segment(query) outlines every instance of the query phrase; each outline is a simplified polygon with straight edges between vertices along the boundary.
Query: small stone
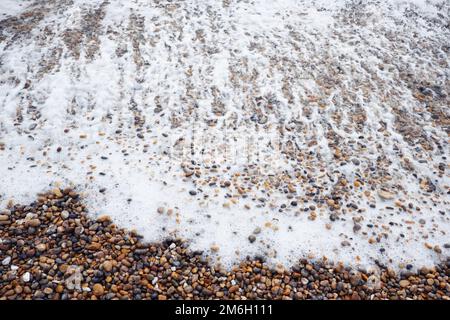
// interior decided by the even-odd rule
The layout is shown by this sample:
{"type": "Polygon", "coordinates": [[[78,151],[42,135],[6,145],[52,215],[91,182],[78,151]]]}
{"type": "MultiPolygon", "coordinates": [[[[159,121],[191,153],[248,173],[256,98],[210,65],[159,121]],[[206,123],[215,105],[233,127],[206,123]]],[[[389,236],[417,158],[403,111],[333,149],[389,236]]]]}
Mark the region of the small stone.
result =
{"type": "Polygon", "coordinates": [[[31,278],[31,276],[29,272],[27,272],[22,275],[22,280],[25,282],[29,282],[31,278]]]}
{"type": "Polygon", "coordinates": [[[329,285],[329,281],[327,280],[324,280],[320,281],[320,286],[324,287],[328,287],[329,285]]]}
{"type": "Polygon", "coordinates": [[[248,238],[249,242],[252,243],[256,241],[256,237],[254,235],[250,235],[248,238]]]}
{"type": "Polygon", "coordinates": [[[93,224],[89,227],[90,232],[91,231],[97,231],[98,227],[99,229],[99,224],[97,223],[95,223],[93,224]]]}
{"type": "Polygon", "coordinates": [[[381,189],[381,190],[378,191],[378,193],[379,197],[383,199],[384,200],[390,200],[394,199],[395,195],[395,194],[386,190],[381,189]]]}
{"type": "Polygon", "coordinates": [[[399,285],[403,288],[405,288],[409,286],[410,284],[411,283],[407,280],[401,280],[399,283],[399,285]]]}
{"type": "Polygon", "coordinates": [[[67,210],[63,210],[60,215],[62,219],[66,220],[69,216],[69,212],[67,210]]]}
{"type": "Polygon", "coordinates": [[[100,297],[98,296],[102,296],[104,293],[104,289],[102,285],[98,283],[97,283],[92,287],[94,295],[100,297]]]}
{"type": "Polygon", "coordinates": [[[353,227],[353,231],[356,233],[357,232],[361,229],[361,225],[356,223],[355,223],[353,227]]]}
{"type": "Polygon", "coordinates": [[[184,168],[183,168],[185,176],[186,177],[191,177],[194,173],[194,171],[186,167],[184,168]]]}
{"type": "Polygon", "coordinates": [[[239,286],[235,285],[233,287],[232,285],[229,289],[229,292],[232,293],[233,293],[239,290],[239,286]]]}
{"type": "Polygon", "coordinates": [[[9,265],[11,261],[11,257],[9,256],[5,257],[2,261],[2,265],[5,266],[9,265]]]}
{"type": "Polygon", "coordinates": [[[101,223],[106,222],[111,222],[112,220],[110,216],[108,215],[102,215],[98,217],[97,220],[97,221],[101,223]]]}
{"type": "Polygon", "coordinates": [[[100,249],[101,248],[101,244],[97,242],[94,242],[85,247],[89,250],[94,251],[95,251],[100,249]]]}
{"type": "Polygon", "coordinates": [[[361,282],[362,279],[360,273],[355,273],[357,274],[353,274],[350,278],[350,282],[352,286],[359,286],[361,282]]]}
{"type": "Polygon", "coordinates": [[[172,286],[167,290],[167,294],[169,295],[172,295],[176,290],[174,286],[172,286]]]}
{"type": "Polygon", "coordinates": [[[351,245],[349,241],[345,240],[341,242],[341,246],[346,247],[346,246],[350,246],[351,245]]]}
{"type": "Polygon", "coordinates": [[[29,226],[34,227],[38,227],[41,223],[39,219],[32,219],[28,221],[27,224],[29,226]]]}
{"type": "Polygon", "coordinates": [[[289,191],[289,192],[294,193],[296,192],[296,189],[294,185],[290,184],[288,184],[287,187],[289,191]]]}
{"type": "Polygon", "coordinates": [[[59,188],[55,188],[54,190],[53,188],[53,193],[56,197],[61,198],[63,197],[63,195],[60,190],[59,188]]]}
{"type": "Polygon", "coordinates": [[[36,247],[36,249],[40,252],[42,252],[46,250],[46,245],[42,243],[40,245],[39,243],[36,247]]]}
{"type": "Polygon", "coordinates": [[[433,246],[429,243],[426,243],[424,244],[426,248],[431,250],[432,248],[433,250],[433,246]]]}
{"type": "Polygon", "coordinates": [[[111,271],[113,267],[113,265],[111,261],[105,261],[103,264],[103,270],[107,272],[111,272],[111,271]]]}
{"type": "Polygon", "coordinates": [[[206,288],[203,288],[202,290],[202,294],[206,296],[210,296],[214,293],[212,291],[206,288]]]}
{"type": "Polygon", "coordinates": [[[44,289],[44,293],[48,295],[52,294],[53,293],[53,289],[49,287],[48,287],[44,289]]]}
{"type": "Polygon", "coordinates": [[[163,207],[158,207],[157,211],[159,214],[163,214],[165,211],[163,207]]]}

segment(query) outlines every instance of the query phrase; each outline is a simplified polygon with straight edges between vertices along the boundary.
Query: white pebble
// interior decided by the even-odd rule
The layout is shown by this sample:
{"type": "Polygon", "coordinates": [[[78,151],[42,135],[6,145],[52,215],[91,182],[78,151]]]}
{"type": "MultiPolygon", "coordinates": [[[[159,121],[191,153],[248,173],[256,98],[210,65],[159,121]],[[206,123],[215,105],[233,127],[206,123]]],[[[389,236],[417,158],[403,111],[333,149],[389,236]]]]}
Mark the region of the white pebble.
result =
{"type": "Polygon", "coordinates": [[[61,218],[66,219],[69,217],[69,212],[65,210],[61,212],[61,218]]]}
{"type": "Polygon", "coordinates": [[[29,272],[26,272],[26,273],[22,275],[22,280],[25,282],[29,282],[31,278],[31,276],[29,272]]]}
{"type": "Polygon", "coordinates": [[[2,260],[2,265],[4,266],[9,265],[10,261],[11,263],[11,258],[12,257],[8,256],[2,260]]]}

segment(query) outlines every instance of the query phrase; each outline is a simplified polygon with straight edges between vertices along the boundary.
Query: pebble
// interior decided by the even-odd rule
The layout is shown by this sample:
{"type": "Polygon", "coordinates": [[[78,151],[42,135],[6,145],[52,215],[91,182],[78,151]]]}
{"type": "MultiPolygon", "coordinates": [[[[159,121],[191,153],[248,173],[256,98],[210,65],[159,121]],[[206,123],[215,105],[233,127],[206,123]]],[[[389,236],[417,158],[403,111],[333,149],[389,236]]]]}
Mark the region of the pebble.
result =
{"type": "Polygon", "coordinates": [[[97,242],[94,242],[85,247],[89,250],[95,251],[100,249],[101,248],[101,244],[97,242]]]}
{"type": "Polygon", "coordinates": [[[65,219],[69,218],[69,212],[65,210],[63,210],[60,215],[62,219],[67,220],[65,219]]]}
{"type": "Polygon", "coordinates": [[[259,227],[255,228],[255,230],[253,232],[253,234],[257,235],[258,234],[261,232],[261,228],[259,227]]]}
{"type": "Polygon", "coordinates": [[[63,196],[63,195],[60,190],[59,188],[54,188],[56,189],[53,189],[54,196],[55,194],[58,198],[62,198],[63,196]]]}
{"type": "Polygon", "coordinates": [[[9,265],[11,261],[11,257],[9,256],[5,257],[2,261],[2,265],[5,266],[9,265]]]}
{"type": "Polygon", "coordinates": [[[113,267],[113,263],[112,262],[108,260],[109,261],[105,261],[103,264],[103,270],[107,272],[111,272],[113,267]]]}
{"type": "Polygon", "coordinates": [[[53,289],[48,287],[46,288],[45,288],[43,292],[48,295],[52,294],[53,293],[53,289]]]}
{"type": "Polygon", "coordinates": [[[34,227],[38,227],[40,224],[40,220],[38,219],[32,219],[27,222],[28,226],[34,227]]]}
{"type": "Polygon", "coordinates": [[[395,195],[395,194],[389,191],[383,190],[379,190],[378,193],[379,197],[383,199],[384,200],[390,200],[394,199],[395,195]]]}
{"type": "Polygon", "coordinates": [[[104,293],[104,289],[102,285],[98,283],[97,283],[93,286],[92,290],[95,296],[99,296],[98,297],[103,295],[104,293]]]}
{"type": "Polygon", "coordinates": [[[399,285],[403,288],[405,288],[409,286],[410,284],[411,283],[407,280],[400,280],[399,285]]]}
{"type": "Polygon", "coordinates": [[[24,273],[22,276],[22,280],[27,283],[28,282],[30,281],[31,277],[30,273],[28,272],[24,273]]]}
{"type": "Polygon", "coordinates": [[[439,248],[441,247],[437,245],[433,247],[433,249],[436,253],[441,254],[442,252],[441,248],[439,248]]]}

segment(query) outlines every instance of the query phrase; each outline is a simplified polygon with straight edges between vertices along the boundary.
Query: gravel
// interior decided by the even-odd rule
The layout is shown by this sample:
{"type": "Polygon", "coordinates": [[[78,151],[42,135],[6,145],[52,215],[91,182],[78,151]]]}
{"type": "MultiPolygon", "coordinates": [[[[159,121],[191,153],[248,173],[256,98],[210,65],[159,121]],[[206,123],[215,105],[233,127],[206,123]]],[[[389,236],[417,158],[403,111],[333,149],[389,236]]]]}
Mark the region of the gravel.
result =
{"type": "Polygon", "coordinates": [[[8,207],[10,223],[0,225],[0,299],[16,300],[25,299],[90,299],[94,300],[141,299],[296,299],[443,299],[448,300],[450,295],[450,259],[431,268],[424,268],[398,273],[381,265],[377,271],[356,270],[341,264],[334,264],[326,260],[318,261],[300,260],[288,270],[282,266],[271,266],[259,259],[248,258],[229,270],[208,262],[208,257],[199,252],[190,250],[187,242],[175,239],[168,239],[160,243],[144,243],[139,235],[134,232],[117,228],[107,216],[99,217],[96,221],[90,218],[78,194],[69,188],[39,195],[38,200],[26,206],[16,205],[8,207]],[[75,232],[76,227],[82,227],[85,232],[75,232]]]}

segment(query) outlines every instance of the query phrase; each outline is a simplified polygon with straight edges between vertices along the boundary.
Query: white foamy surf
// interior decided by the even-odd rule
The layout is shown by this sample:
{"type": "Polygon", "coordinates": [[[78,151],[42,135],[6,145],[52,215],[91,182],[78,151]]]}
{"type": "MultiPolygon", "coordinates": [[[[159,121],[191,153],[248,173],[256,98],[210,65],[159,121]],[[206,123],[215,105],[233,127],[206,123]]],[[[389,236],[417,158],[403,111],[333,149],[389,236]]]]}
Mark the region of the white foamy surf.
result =
{"type": "Polygon", "coordinates": [[[82,192],[92,214],[109,214],[120,226],[136,229],[150,242],[173,236],[190,240],[193,249],[206,250],[228,265],[247,255],[264,255],[272,262],[289,264],[306,255],[368,267],[377,261],[397,267],[400,263],[429,266],[448,256],[449,210],[448,138],[449,100],[449,4],[445,1],[278,1],[112,1],[54,0],[25,5],[9,11],[0,6],[0,54],[0,198],[3,208],[11,199],[23,204],[56,184],[74,186],[82,192]]]}

